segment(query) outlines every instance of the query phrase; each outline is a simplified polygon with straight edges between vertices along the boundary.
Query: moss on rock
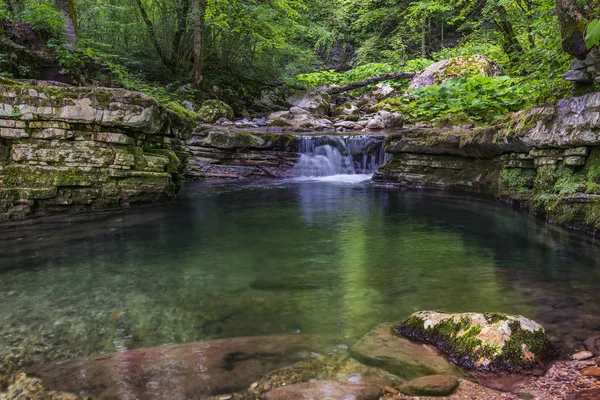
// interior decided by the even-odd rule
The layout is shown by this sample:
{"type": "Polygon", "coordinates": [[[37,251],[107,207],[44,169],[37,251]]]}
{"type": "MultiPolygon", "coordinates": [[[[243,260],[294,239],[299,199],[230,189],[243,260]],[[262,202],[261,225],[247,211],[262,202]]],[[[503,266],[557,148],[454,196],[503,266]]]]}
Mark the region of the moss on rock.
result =
{"type": "Polygon", "coordinates": [[[222,118],[225,118],[230,120],[234,118],[234,114],[233,110],[230,106],[223,102],[219,100],[206,100],[202,105],[198,112],[198,115],[200,119],[207,123],[213,123],[222,118]]]}
{"type": "Polygon", "coordinates": [[[516,316],[494,313],[478,314],[474,313],[456,314],[447,314],[425,311],[414,314],[395,328],[396,332],[401,335],[435,345],[444,352],[457,364],[474,369],[488,371],[503,371],[518,372],[541,366],[550,348],[550,342],[545,333],[544,329],[538,324],[521,316],[516,316]]]}

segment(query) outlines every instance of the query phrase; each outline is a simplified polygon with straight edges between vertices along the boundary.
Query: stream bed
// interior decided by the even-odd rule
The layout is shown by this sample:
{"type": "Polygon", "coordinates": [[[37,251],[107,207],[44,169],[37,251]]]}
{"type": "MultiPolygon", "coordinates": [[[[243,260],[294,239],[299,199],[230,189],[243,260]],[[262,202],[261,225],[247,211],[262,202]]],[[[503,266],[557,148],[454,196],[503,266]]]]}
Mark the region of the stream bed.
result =
{"type": "Polygon", "coordinates": [[[487,311],[522,314],[543,324],[557,348],[564,353],[580,348],[581,341],[600,331],[600,248],[587,240],[528,216],[503,204],[479,198],[381,187],[364,180],[368,175],[347,175],[342,177],[308,178],[284,181],[187,184],[176,203],[84,216],[62,217],[4,227],[0,232],[0,358],[12,354],[39,363],[144,347],[233,337],[305,333],[319,335],[340,346],[349,346],[380,322],[401,320],[416,310],[487,311]]]}

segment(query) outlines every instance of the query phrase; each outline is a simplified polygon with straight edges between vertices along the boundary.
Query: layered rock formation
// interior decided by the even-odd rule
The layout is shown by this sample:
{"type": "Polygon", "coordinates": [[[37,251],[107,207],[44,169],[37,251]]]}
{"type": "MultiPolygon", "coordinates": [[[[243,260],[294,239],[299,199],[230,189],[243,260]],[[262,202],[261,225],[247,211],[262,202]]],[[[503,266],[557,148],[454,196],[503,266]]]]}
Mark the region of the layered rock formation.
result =
{"type": "Polygon", "coordinates": [[[185,177],[193,180],[207,178],[279,178],[288,177],[290,171],[299,159],[299,138],[292,135],[263,132],[251,132],[239,130],[218,130],[207,127],[200,126],[193,131],[192,136],[187,142],[191,157],[185,177]]]}
{"type": "Polygon", "coordinates": [[[393,155],[391,161],[381,168],[374,178],[378,182],[391,182],[411,186],[453,189],[487,193],[506,200],[513,200],[559,224],[581,228],[592,231],[600,228],[600,147],[600,93],[593,93],[583,96],[561,100],[556,105],[539,108],[514,114],[500,125],[490,128],[468,129],[426,129],[410,128],[389,136],[386,142],[386,151],[393,155]]]}
{"type": "Polygon", "coordinates": [[[92,209],[158,201],[174,197],[180,185],[187,153],[183,141],[190,132],[189,122],[164,108],[153,99],[145,95],[125,90],[94,88],[79,88],[3,80],[0,95],[0,220],[86,209],[92,209]]]}

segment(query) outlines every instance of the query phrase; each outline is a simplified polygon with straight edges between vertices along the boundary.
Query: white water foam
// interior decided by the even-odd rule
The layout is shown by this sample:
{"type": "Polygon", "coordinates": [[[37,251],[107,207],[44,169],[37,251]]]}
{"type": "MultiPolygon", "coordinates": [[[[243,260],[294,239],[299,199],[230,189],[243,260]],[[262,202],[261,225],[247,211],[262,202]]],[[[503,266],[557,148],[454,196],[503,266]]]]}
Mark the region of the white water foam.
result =
{"type": "Polygon", "coordinates": [[[337,182],[350,183],[360,183],[371,179],[372,175],[378,167],[387,161],[388,157],[383,148],[383,137],[369,135],[348,136],[344,137],[327,135],[325,136],[302,136],[300,144],[300,157],[293,171],[295,181],[337,182]]]}

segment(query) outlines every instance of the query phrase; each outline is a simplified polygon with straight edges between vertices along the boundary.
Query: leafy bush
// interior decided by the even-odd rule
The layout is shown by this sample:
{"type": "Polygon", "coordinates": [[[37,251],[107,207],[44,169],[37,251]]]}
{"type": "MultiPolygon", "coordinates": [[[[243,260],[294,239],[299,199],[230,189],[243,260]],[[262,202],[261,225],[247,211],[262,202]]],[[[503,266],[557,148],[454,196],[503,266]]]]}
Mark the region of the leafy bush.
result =
{"type": "Polygon", "coordinates": [[[389,99],[384,102],[414,121],[425,121],[436,122],[441,118],[449,114],[462,114],[466,115],[476,122],[482,124],[489,123],[494,119],[507,113],[517,111],[533,104],[537,99],[537,95],[531,84],[523,80],[504,76],[500,77],[487,77],[478,75],[470,78],[457,78],[449,80],[440,85],[435,85],[414,89],[405,96],[394,99],[389,99]]]}
{"type": "MultiPolygon", "coordinates": [[[[306,86],[312,88],[324,85],[346,85],[370,78],[376,75],[404,71],[422,71],[434,61],[423,59],[415,59],[407,62],[400,66],[386,63],[372,63],[358,66],[348,71],[341,73],[332,70],[312,73],[298,75],[295,79],[294,83],[306,86]]],[[[395,85],[402,86],[405,82],[397,84],[390,82],[394,87],[395,85]]]]}
{"type": "Polygon", "coordinates": [[[64,38],[65,34],[66,21],[60,12],[52,5],[48,2],[41,0],[31,0],[26,3],[24,8],[18,17],[22,21],[28,23],[32,26],[35,31],[45,38],[51,38],[60,39],[64,38]]]}

